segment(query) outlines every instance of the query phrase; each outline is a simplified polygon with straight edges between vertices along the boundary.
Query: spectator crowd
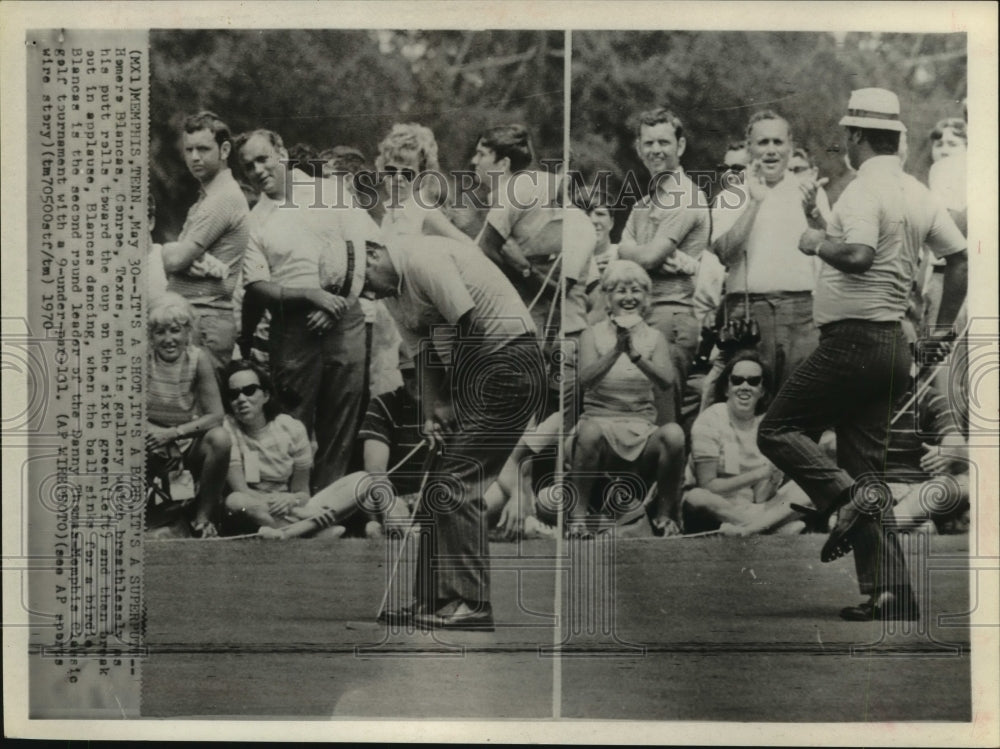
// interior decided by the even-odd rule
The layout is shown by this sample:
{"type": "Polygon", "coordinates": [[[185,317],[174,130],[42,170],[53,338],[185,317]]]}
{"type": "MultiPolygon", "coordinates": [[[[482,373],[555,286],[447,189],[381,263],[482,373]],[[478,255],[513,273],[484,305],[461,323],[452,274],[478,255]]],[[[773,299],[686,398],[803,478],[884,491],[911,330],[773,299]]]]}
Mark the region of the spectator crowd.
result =
{"type": "MultiPolygon", "coordinates": [[[[624,533],[670,537],[709,532],[728,534],[827,532],[839,506],[813,487],[832,478],[790,470],[797,421],[767,412],[776,397],[782,414],[806,396],[849,409],[848,392],[830,381],[844,372],[803,380],[845,316],[898,324],[906,346],[963,323],[955,259],[964,248],[966,120],[948,116],[930,134],[934,162],[919,219],[929,227],[883,256],[877,215],[871,241],[862,238],[862,203],[883,200],[905,174],[907,133],[887,91],[864,89],[845,117],[849,166],[859,174],[832,207],[811,154],[779,111],[756,111],[721,156],[708,193],[682,167],[689,140],[680,113],[654,107],[635,118],[635,148],[648,173],[649,192],[629,207],[609,187],[536,165],[527,128],[515,123],[489,128],[469,145],[474,185],[442,173],[434,134],[417,123],[394,124],[371,156],[349,146],[288,145],[270,129],[231,134],[222,116],[206,111],[188,116],[179,135],[184,161],[200,187],[177,239],[152,246],[148,257],[147,518],[150,535],[201,537],[242,534],[381,537],[394,519],[407,518],[437,475],[439,491],[474,494],[487,528],[455,501],[451,526],[436,518],[443,542],[461,550],[487,532],[492,540],[553,536],[560,507],[568,536],[585,539],[612,523],[624,533]],[[870,316],[861,285],[882,289],[877,312],[870,316]],[[874,260],[852,248],[872,246],[874,260]]],[[[889,398],[892,413],[881,476],[896,506],[895,527],[941,532],[962,530],[969,502],[965,428],[951,408],[946,377],[913,369],[889,398]]],[[[841,470],[872,434],[832,417],[802,425],[815,449],[841,470]]],[[[829,554],[836,556],[859,531],[840,511],[829,554]]],[[[489,600],[455,582],[461,601],[489,600]]]]}

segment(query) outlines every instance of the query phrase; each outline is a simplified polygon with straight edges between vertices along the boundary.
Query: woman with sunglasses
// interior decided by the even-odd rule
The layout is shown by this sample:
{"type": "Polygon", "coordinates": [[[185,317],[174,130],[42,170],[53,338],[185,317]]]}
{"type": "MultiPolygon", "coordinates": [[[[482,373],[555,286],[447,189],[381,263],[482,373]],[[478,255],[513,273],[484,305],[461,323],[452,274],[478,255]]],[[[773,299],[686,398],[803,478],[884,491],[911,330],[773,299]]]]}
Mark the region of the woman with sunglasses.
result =
{"type": "Polygon", "coordinates": [[[644,487],[657,483],[658,493],[648,510],[656,536],[679,535],[679,502],[683,471],[684,433],[676,423],[659,426],[653,386],[668,391],[677,381],[664,335],[643,321],[651,301],[651,279],[643,268],[630,260],[610,261],[600,281],[607,305],[607,317],[582,332],[579,342],[579,385],[583,391],[583,408],[574,437],[570,477],[577,500],[569,509],[568,533],[572,536],[588,536],[586,522],[595,483],[603,472],[633,474],[644,487]]]}
{"type": "Polygon", "coordinates": [[[700,413],[692,428],[691,458],[697,486],[685,493],[683,509],[686,531],[693,532],[718,529],[727,534],[746,535],[779,528],[784,532],[801,532],[805,524],[794,521],[797,515],[789,503],[796,502],[806,507],[810,506],[807,496],[791,482],[782,486],[784,477],[763,455],[757,447],[757,429],[763,417],[771,384],[770,374],[757,354],[750,350],[735,355],[727,364],[716,383],[716,403],[700,413]]]}
{"type": "MultiPolygon", "coordinates": [[[[227,387],[225,396],[230,412],[225,421],[225,427],[233,442],[227,479],[231,493],[225,498],[225,507],[234,518],[230,525],[235,532],[251,532],[261,527],[279,528],[304,517],[302,509],[309,501],[310,475],[313,463],[312,450],[305,426],[298,420],[280,411],[269,377],[252,362],[239,360],[231,363],[227,370],[227,387]]],[[[335,526],[320,532],[335,537],[343,535],[344,526],[335,526]]]]}
{"type": "Polygon", "coordinates": [[[383,182],[385,212],[381,225],[383,237],[423,235],[439,235],[467,242],[470,238],[449,221],[440,207],[447,192],[447,181],[439,165],[437,143],[430,129],[415,123],[396,123],[379,145],[379,154],[376,160],[377,173],[383,182]]]}

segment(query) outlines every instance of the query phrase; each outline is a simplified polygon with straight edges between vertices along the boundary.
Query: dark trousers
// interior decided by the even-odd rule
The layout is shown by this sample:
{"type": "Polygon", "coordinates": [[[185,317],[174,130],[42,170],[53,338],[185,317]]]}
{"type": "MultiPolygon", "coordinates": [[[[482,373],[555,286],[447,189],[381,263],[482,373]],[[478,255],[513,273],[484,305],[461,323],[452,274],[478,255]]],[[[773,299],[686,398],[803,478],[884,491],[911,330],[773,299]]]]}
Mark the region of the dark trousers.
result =
{"type": "Polygon", "coordinates": [[[273,314],[270,331],[270,368],[275,387],[288,413],[303,422],[311,436],[315,437],[317,447],[311,479],[312,493],[324,488],[348,472],[356,435],[363,413],[366,375],[365,323],[360,306],[356,301],[343,315],[333,328],[320,335],[306,329],[305,312],[273,314]]]}
{"type": "MultiPolygon", "coordinates": [[[[763,453],[806,492],[819,510],[832,509],[843,502],[851,487],[874,478],[882,479],[893,405],[909,388],[911,353],[900,324],[847,319],[822,326],[818,348],[786,379],[758,429],[758,444],[763,453]],[[837,460],[835,465],[814,440],[823,430],[835,427],[837,439],[837,460]]],[[[871,594],[891,588],[909,594],[909,581],[900,546],[894,534],[887,532],[894,523],[890,509],[881,520],[875,516],[862,515],[853,538],[855,564],[862,593],[871,594]]]]}
{"type": "MultiPolygon", "coordinates": [[[[777,292],[769,294],[750,294],[750,315],[757,321],[760,331],[760,339],[755,348],[772,373],[776,389],[813,352],[818,344],[819,334],[812,317],[813,301],[811,292],[777,292]]],[[[726,300],[728,319],[740,319],[745,316],[746,298],[744,294],[730,294],[726,300]]]]}
{"type": "Polygon", "coordinates": [[[488,531],[484,491],[502,468],[530,420],[544,402],[546,393],[545,367],[537,338],[529,333],[509,341],[497,351],[487,354],[473,344],[456,352],[455,365],[451,373],[452,403],[458,425],[455,431],[445,435],[445,443],[421,499],[421,527],[415,588],[416,602],[432,611],[447,601],[461,599],[470,603],[490,601],[488,531]]]}
{"type": "Polygon", "coordinates": [[[668,344],[670,357],[676,375],[672,386],[665,390],[654,386],[658,425],[680,422],[683,404],[683,393],[700,338],[700,326],[690,305],[675,303],[653,303],[646,315],[646,322],[663,334],[668,344]]]}

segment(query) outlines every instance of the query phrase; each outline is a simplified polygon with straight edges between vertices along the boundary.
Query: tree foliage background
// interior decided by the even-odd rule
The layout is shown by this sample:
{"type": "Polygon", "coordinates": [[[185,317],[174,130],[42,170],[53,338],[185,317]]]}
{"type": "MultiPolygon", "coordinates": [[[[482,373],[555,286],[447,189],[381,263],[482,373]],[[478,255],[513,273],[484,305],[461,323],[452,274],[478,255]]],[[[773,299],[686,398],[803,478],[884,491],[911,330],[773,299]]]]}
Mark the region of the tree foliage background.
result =
{"type": "Polygon", "coordinates": [[[643,183],[649,178],[634,150],[636,113],[662,105],[671,108],[683,121],[688,148],[681,162],[688,171],[710,171],[720,162],[730,141],[742,139],[748,118],[755,112],[769,107],[789,120],[796,142],[807,147],[818,163],[821,175],[831,178],[830,195],[834,200],[850,178],[842,156],[843,130],[837,126],[853,89],[875,86],[891,89],[899,95],[903,120],[908,128],[909,155],[906,170],[925,181],[930,163],[929,133],[939,118],[962,115],[962,103],[967,91],[966,38],[965,34],[800,33],[782,32],[673,32],[585,31],[573,33],[571,120],[574,164],[590,182],[602,169],[620,180],[633,169],[643,183]]]}
{"type": "MultiPolygon", "coordinates": [[[[279,131],[288,146],[302,142],[321,150],[340,144],[357,147],[373,160],[377,144],[395,122],[416,121],[434,130],[444,170],[466,168],[479,132],[492,125],[520,121],[531,130],[539,158],[560,159],[562,150],[564,37],[563,31],[194,30],[152,32],[151,130],[152,188],[159,205],[157,239],[174,237],[197,191],[178,150],[182,117],[203,108],[215,110],[237,132],[261,126],[279,131]]],[[[661,104],[673,108],[684,121],[688,148],[682,162],[689,171],[711,170],[721,159],[728,141],[741,138],[748,117],[758,109],[773,108],[789,120],[796,140],[811,149],[834,199],[849,177],[841,156],[842,133],[837,125],[852,89],[877,85],[897,92],[909,133],[908,171],[925,180],[930,161],[928,133],[940,117],[961,115],[966,88],[966,36],[962,34],[923,34],[653,31],[573,32],[571,129],[573,166],[590,179],[602,169],[622,179],[629,169],[647,179],[633,148],[635,113],[661,104]]]]}
{"type": "Polygon", "coordinates": [[[288,147],[303,142],[320,151],[340,144],[358,148],[373,162],[378,143],[396,122],[418,122],[432,129],[438,142],[443,170],[466,169],[480,131],[494,125],[520,121],[530,129],[538,158],[561,158],[563,142],[563,31],[542,31],[199,30],[151,32],[152,75],[150,92],[152,189],[158,205],[156,238],[162,240],[178,234],[187,209],[197,195],[197,184],[187,172],[180,151],[180,132],[184,116],[206,108],[218,113],[235,133],[263,126],[279,133],[288,147]]]}

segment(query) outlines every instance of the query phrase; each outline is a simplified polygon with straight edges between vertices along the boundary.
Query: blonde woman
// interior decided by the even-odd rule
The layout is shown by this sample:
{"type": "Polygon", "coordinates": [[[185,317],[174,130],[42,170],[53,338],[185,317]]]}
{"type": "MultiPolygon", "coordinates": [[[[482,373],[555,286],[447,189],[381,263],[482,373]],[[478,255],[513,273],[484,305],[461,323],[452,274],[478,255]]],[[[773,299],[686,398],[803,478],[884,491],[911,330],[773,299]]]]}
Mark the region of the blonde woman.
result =
{"type": "Polygon", "coordinates": [[[437,144],[430,129],[415,123],[394,124],[389,134],[380,143],[376,166],[379,177],[384,180],[385,213],[381,226],[384,237],[423,235],[439,235],[466,242],[471,239],[449,221],[440,207],[447,192],[447,181],[440,168],[437,144]]]}
{"type": "Polygon", "coordinates": [[[680,492],[684,473],[684,433],[675,422],[658,426],[654,387],[667,390],[677,382],[665,337],[643,320],[651,302],[651,279],[643,268],[630,260],[610,261],[601,279],[609,316],[583,331],[579,343],[579,384],[583,391],[583,407],[573,443],[571,480],[578,500],[569,511],[569,534],[586,535],[584,524],[596,478],[603,472],[634,474],[644,486],[657,482],[657,492],[649,512],[656,536],[679,535],[680,492]]]}

